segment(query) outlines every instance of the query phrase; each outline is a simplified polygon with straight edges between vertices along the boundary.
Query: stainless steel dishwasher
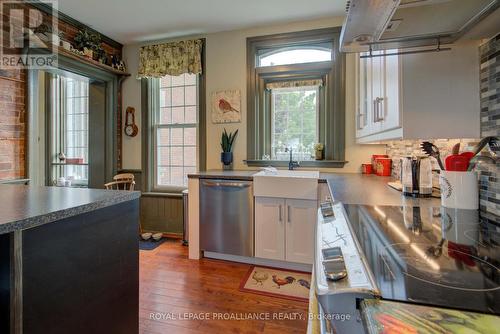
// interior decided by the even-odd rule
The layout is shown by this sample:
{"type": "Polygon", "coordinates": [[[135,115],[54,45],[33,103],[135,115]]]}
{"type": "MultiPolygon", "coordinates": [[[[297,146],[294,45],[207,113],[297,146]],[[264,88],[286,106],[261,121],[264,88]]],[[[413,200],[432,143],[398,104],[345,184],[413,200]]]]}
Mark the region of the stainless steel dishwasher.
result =
{"type": "Polygon", "coordinates": [[[240,180],[200,179],[200,244],[202,250],[224,254],[244,256],[254,256],[254,203],[252,182],[240,180]]]}

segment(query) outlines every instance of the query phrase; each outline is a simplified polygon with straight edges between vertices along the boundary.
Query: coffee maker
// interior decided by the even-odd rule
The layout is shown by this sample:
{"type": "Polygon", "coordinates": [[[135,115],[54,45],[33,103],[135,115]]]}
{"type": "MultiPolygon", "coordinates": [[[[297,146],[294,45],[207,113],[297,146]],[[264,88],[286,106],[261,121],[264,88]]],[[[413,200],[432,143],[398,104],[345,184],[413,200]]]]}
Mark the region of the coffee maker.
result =
{"type": "Polygon", "coordinates": [[[420,197],[430,197],[432,194],[432,164],[429,157],[425,156],[410,156],[402,158],[401,179],[403,191],[403,194],[407,196],[420,197]]]}

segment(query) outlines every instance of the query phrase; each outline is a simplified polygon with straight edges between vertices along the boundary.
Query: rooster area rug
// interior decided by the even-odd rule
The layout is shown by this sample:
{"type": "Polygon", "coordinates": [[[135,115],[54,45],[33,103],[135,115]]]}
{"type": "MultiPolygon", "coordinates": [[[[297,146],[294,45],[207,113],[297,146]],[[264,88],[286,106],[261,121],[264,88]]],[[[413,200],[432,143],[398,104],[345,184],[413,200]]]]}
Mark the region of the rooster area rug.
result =
{"type": "Polygon", "coordinates": [[[309,299],[309,293],[311,281],[311,273],[293,271],[268,267],[258,266],[252,266],[241,282],[240,287],[240,291],[253,293],[287,299],[307,302],[309,299]]]}

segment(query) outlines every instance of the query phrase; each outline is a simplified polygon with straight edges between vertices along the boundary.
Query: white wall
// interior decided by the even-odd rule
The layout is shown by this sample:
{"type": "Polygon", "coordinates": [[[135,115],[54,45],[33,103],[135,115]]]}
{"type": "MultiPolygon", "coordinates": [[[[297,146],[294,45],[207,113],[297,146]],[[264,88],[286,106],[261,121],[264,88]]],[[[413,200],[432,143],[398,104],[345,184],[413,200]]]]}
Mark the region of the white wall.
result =
{"type": "MultiPolygon", "coordinates": [[[[207,117],[207,169],[221,169],[219,139],[224,126],[229,131],[240,130],[234,149],[235,160],[234,165],[235,169],[248,169],[242,160],[246,158],[246,38],[263,35],[340,26],[344,18],[333,18],[280,25],[217,33],[200,36],[192,36],[184,38],[201,37],[206,38],[206,66],[204,70],[206,75],[207,117]],[[222,125],[211,123],[210,110],[210,96],[212,92],[227,89],[240,89],[242,99],[242,122],[222,125]]],[[[369,162],[371,154],[380,154],[385,152],[385,147],[381,145],[355,145],[354,56],[350,55],[347,57],[346,82],[346,160],[350,162],[343,169],[325,169],[325,171],[359,172],[361,163],[369,162]]],[[[140,129],[141,99],[140,80],[136,80],[138,65],[138,50],[141,45],[157,43],[162,41],[152,41],[147,43],[126,45],[124,49],[124,59],[132,76],[123,82],[123,113],[128,106],[136,108],[136,120],[140,129]]],[[[140,134],[134,138],[123,136],[123,168],[130,169],[141,169],[141,139],[140,134]]]]}

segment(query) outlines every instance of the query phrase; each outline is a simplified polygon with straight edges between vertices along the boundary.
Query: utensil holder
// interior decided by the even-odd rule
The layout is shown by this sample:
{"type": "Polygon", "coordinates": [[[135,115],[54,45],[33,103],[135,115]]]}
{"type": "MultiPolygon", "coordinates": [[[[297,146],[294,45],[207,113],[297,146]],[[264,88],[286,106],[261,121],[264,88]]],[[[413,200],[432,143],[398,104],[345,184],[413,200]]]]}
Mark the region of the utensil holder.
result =
{"type": "Polygon", "coordinates": [[[440,171],[439,180],[441,191],[441,205],[448,208],[452,208],[470,210],[475,210],[479,209],[479,189],[477,177],[475,172],[440,171]]]}

